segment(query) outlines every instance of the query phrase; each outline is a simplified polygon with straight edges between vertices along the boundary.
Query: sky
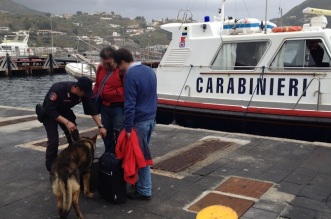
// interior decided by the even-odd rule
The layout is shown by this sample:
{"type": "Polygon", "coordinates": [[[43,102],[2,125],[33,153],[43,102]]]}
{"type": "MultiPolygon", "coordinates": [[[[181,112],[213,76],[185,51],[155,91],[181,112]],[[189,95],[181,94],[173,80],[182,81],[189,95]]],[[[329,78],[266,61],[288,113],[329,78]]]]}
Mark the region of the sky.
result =
{"type": "MultiPolygon", "coordinates": [[[[71,13],[76,13],[76,11],[91,12],[98,12],[104,11],[108,12],[112,11],[125,17],[133,18],[137,16],[144,16],[147,20],[165,18],[176,18],[179,10],[182,9],[191,9],[194,20],[202,21],[205,15],[213,17],[217,14],[221,4],[221,0],[69,0],[65,1],[61,0],[57,1],[45,0],[12,0],[18,3],[22,4],[34,9],[55,14],[71,13]]],[[[226,0],[225,11],[225,16],[231,16],[235,18],[243,18],[254,17],[262,20],[265,16],[265,0],[226,0]]],[[[268,15],[269,19],[279,17],[279,7],[283,7],[283,12],[285,13],[295,6],[303,2],[305,0],[269,0],[268,15]]]]}

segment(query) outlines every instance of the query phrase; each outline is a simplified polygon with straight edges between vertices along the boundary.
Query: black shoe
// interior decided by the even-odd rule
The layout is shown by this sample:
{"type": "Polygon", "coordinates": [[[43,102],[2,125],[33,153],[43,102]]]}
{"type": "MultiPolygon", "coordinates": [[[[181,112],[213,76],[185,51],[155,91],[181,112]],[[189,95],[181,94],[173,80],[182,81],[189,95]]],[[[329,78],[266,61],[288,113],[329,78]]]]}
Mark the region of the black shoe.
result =
{"type": "Polygon", "coordinates": [[[130,192],[127,194],[129,199],[134,200],[144,200],[148,201],[151,200],[151,196],[146,196],[142,195],[139,193],[135,191],[136,192],[130,192]]]}

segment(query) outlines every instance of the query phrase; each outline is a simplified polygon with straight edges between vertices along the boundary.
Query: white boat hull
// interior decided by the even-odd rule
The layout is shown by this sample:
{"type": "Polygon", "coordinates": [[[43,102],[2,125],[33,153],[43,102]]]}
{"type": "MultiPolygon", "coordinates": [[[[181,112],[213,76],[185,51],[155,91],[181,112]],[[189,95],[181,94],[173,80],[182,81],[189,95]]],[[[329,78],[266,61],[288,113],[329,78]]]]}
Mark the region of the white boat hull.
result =
{"type": "Polygon", "coordinates": [[[66,72],[72,76],[76,78],[78,78],[84,76],[88,77],[89,78],[94,81],[95,81],[96,75],[95,73],[97,64],[93,65],[95,64],[76,63],[70,63],[65,66],[65,68],[66,72]]]}

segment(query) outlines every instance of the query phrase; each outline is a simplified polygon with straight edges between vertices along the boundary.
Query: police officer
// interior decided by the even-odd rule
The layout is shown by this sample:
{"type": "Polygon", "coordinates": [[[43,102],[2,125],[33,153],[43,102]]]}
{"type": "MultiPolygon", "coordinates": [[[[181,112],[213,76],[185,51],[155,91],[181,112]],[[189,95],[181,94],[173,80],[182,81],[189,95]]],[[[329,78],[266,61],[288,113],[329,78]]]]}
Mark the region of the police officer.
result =
{"type": "Polygon", "coordinates": [[[59,139],[58,124],[64,132],[69,144],[79,139],[79,133],[77,129],[76,118],[71,108],[82,102],[85,115],[91,115],[99,129],[99,133],[102,137],[106,137],[106,129],[103,127],[96,108],[93,98],[94,94],[92,90],[92,81],[86,77],[80,77],[77,82],[59,82],[52,85],[45,98],[43,104],[44,115],[41,119],[46,130],[48,140],[46,152],[46,168],[50,172],[52,163],[56,159],[58,152],[59,139]]]}

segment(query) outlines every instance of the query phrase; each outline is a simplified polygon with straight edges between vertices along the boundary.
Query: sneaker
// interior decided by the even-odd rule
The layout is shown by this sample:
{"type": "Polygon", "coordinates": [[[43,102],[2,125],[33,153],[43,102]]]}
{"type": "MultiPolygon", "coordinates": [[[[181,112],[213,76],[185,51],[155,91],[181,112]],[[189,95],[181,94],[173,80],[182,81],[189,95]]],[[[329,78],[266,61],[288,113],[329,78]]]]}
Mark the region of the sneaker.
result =
{"type": "Polygon", "coordinates": [[[134,200],[144,200],[148,201],[151,200],[151,196],[146,196],[142,195],[136,191],[132,192],[130,192],[127,194],[129,199],[134,200]]]}

